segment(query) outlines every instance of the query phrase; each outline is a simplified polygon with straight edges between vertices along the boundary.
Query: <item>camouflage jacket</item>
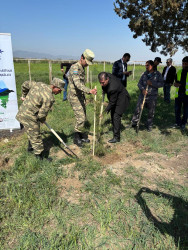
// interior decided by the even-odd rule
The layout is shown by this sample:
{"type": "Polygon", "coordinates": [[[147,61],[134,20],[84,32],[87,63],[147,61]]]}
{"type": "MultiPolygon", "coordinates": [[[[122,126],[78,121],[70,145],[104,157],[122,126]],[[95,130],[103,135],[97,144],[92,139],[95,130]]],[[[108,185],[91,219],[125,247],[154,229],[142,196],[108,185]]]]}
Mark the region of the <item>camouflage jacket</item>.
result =
{"type": "Polygon", "coordinates": [[[31,87],[35,85],[37,83],[34,81],[29,82],[31,81],[26,81],[22,84],[21,89],[22,93],[22,97],[24,97],[24,99],[27,95],[31,87]]]}
{"type": "Polygon", "coordinates": [[[68,81],[69,79],[69,92],[68,94],[70,99],[73,96],[83,96],[85,92],[86,93],[88,94],[90,93],[90,89],[85,86],[85,73],[84,69],[80,63],[81,62],[76,62],[78,63],[73,64],[70,69],[69,72],[68,81]]]}
{"type": "Polygon", "coordinates": [[[30,82],[32,83],[24,82],[23,85],[22,89],[24,89],[24,93],[28,92],[27,93],[29,94],[26,94],[26,98],[21,105],[17,114],[16,119],[22,123],[22,121],[28,120],[32,120],[34,121],[38,120],[42,122],[44,122],[49,111],[55,100],[53,94],[52,95],[52,90],[49,85],[44,84],[46,83],[38,82],[30,82]]]}

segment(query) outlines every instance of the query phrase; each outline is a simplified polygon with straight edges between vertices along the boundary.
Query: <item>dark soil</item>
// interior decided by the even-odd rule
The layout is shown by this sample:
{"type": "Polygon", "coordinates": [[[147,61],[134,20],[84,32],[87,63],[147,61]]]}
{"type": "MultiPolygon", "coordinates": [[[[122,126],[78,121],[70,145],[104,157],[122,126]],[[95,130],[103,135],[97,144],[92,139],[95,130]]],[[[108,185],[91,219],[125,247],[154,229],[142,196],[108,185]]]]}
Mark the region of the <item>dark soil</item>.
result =
{"type": "Polygon", "coordinates": [[[23,130],[19,129],[15,129],[17,130],[13,130],[11,133],[10,130],[0,130],[0,141],[5,138],[13,138],[19,136],[24,133],[24,130],[22,129],[23,130]]]}

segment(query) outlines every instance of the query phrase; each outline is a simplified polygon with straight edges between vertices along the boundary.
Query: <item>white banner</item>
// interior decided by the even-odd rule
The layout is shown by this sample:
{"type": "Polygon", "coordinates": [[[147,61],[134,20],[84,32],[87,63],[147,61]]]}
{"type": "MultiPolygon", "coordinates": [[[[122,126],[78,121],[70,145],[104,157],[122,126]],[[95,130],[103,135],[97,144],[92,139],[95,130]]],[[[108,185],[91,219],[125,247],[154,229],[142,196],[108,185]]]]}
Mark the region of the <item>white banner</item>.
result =
{"type": "Polygon", "coordinates": [[[11,38],[11,34],[6,34],[0,33],[0,130],[4,129],[9,130],[21,128],[19,123],[16,119],[15,117],[18,111],[17,95],[16,90],[15,76],[14,69],[13,58],[12,47],[11,38]]]}

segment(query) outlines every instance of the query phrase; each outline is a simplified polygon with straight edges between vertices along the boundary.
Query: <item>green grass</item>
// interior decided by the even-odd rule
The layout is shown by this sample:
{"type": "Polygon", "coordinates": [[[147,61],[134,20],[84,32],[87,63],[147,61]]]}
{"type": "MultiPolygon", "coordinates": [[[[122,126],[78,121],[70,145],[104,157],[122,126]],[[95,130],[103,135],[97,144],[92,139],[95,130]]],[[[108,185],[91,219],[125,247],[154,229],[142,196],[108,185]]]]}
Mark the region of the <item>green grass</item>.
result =
{"type": "MultiPolygon", "coordinates": [[[[188,188],[186,183],[179,183],[174,175],[174,179],[155,176],[151,179],[145,179],[142,168],[137,168],[129,163],[122,163],[120,172],[120,165],[114,169],[113,163],[106,165],[92,157],[92,146],[90,145],[82,149],[82,155],[79,160],[67,157],[60,159],[55,157],[52,163],[35,159],[33,155],[26,153],[27,141],[27,136],[24,134],[12,139],[7,143],[2,140],[0,145],[1,157],[6,162],[0,167],[0,249],[108,249],[187,249],[188,245],[187,237],[188,233],[188,188]]],[[[174,99],[172,94],[172,103],[168,106],[163,103],[162,90],[159,91],[159,95],[154,122],[155,127],[152,134],[147,133],[143,125],[147,114],[144,110],[139,133],[138,135],[134,130],[125,128],[130,122],[138,99],[137,81],[144,70],[144,66],[136,66],[135,81],[130,77],[128,83],[128,90],[132,98],[130,106],[122,120],[122,140],[118,149],[129,158],[134,154],[128,148],[134,147],[137,158],[152,161],[151,156],[144,157],[144,152],[159,153],[171,157],[187,148],[187,129],[184,133],[168,128],[174,121],[174,99]],[[129,152],[123,152],[126,148],[129,152]]],[[[68,145],[72,144],[74,125],[74,115],[68,102],[62,102],[62,95],[57,95],[53,110],[49,113],[47,121],[68,145]]],[[[108,148],[105,143],[112,135],[110,117],[106,114],[103,121],[102,139],[106,157],[120,153],[116,151],[116,147],[108,148]]],[[[60,152],[60,145],[57,139],[50,133],[46,127],[42,126],[42,133],[46,149],[50,150],[50,155],[55,155],[60,152]]],[[[49,83],[47,63],[31,64],[32,79],[49,83]]],[[[15,67],[18,99],[21,95],[20,88],[23,81],[28,80],[28,67],[26,63],[15,63],[15,67]]],[[[89,124],[88,129],[92,134],[93,128],[93,99],[88,97],[87,111],[89,124]]],[[[94,77],[103,70],[103,65],[92,65],[90,69],[94,77]]],[[[59,64],[52,64],[53,75],[62,78],[59,64]]],[[[92,82],[98,87],[98,99],[101,98],[101,88],[98,82],[92,82]]],[[[179,169],[183,176],[187,174],[187,169],[179,169]]],[[[111,72],[111,65],[106,65],[106,70],[111,72]]]]}

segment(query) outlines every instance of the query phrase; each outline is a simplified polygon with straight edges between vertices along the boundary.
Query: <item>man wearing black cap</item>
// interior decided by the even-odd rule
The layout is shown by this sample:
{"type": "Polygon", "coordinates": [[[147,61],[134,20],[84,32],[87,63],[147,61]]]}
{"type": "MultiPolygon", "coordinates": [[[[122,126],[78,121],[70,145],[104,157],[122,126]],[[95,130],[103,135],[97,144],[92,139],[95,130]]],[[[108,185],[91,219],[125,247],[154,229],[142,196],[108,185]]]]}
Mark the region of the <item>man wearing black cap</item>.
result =
{"type": "Polygon", "coordinates": [[[187,56],[183,58],[182,63],[182,69],[177,72],[175,81],[174,86],[176,87],[175,96],[175,108],[176,124],[172,127],[177,128],[181,128],[183,131],[185,128],[185,126],[187,122],[188,116],[188,56],[187,56]],[[181,109],[183,105],[183,116],[181,119],[181,109]]]}
{"type": "Polygon", "coordinates": [[[112,70],[112,74],[121,80],[122,84],[126,87],[127,87],[127,77],[132,74],[132,71],[127,71],[127,63],[130,59],[130,57],[131,57],[129,53],[125,53],[122,58],[123,59],[120,59],[114,62],[112,70]]]}
{"type": "Polygon", "coordinates": [[[158,63],[162,63],[162,62],[160,57],[156,57],[154,60],[154,64],[153,69],[155,71],[157,71],[157,66],[160,64],[158,63]]]}
{"type": "Polygon", "coordinates": [[[153,121],[157,101],[158,93],[158,88],[163,87],[163,78],[160,72],[156,71],[153,70],[154,64],[153,60],[148,60],[145,65],[146,69],[146,70],[142,75],[138,83],[138,87],[140,91],[140,93],[135,111],[135,112],[132,119],[132,126],[134,129],[137,125],[139,120],[140,113],[142,108],[144,97],[146,97],[145,102],[145,106],[148,110],[148,116],[146,124],[147,129],[148,133],[152,131],[153,121]]]}

